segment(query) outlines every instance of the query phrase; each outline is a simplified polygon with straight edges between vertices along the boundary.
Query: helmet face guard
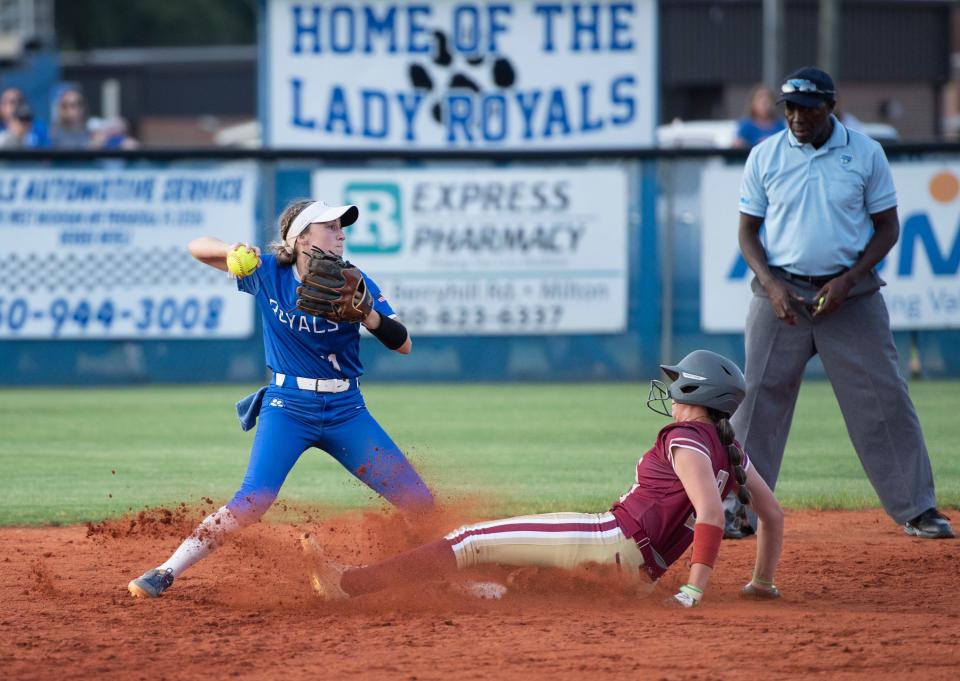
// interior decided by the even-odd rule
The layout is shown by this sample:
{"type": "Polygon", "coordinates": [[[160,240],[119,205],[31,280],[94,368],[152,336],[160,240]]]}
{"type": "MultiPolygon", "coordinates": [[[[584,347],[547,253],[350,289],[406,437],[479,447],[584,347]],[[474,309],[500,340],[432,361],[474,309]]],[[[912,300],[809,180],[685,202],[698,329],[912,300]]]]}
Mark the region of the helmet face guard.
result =
{"type": "Polygon", "coordinates": [[[646,403],[649,409],[657,413],[668,417],[672,417],[671,407],[667,402],[671,399],[667,386],[661,381],[655,379],[650,381],[650,386],[646,403]]]}

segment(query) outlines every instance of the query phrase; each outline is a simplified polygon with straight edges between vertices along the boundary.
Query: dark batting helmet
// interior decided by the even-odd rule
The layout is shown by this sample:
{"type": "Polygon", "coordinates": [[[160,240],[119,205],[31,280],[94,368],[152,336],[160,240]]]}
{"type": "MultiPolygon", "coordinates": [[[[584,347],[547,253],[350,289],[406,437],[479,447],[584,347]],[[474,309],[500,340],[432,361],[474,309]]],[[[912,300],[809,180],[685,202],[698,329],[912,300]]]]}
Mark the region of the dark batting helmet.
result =
{"type": "Polygon", "coordinates": [[[652,380],[647,405],[655,412],[670,416],[670,411],[666,403],[667,398],[677,403],[695,405],[711,408],[729,417],[735,412],[745,395],[745,383],[743,373],[734,362],[716,353],[705,350],[697,350],[686,356],[677,365],[660,365],[663,372],[672,382],[669,389],[659,380],[652,380]],[[655,407],[654,402],[659,402],[661,409],[655,407]]]}

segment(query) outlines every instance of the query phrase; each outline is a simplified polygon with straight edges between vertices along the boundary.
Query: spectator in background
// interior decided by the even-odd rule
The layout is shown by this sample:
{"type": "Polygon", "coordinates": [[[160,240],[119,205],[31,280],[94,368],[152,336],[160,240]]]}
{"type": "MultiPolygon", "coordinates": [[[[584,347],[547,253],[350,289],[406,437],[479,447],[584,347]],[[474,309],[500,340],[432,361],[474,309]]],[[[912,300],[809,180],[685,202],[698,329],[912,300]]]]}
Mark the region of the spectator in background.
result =
{"type": "Polygon", "coordinates": [[[49,146],[49,138],[46,126],[41,122],[34,119],[33,112],[27,103],[22,91],[16,87],[7,87],[0,95],[0,144],[5,148],[36,148],[49,146]]]}
{"type": "Polygon", "coordinates": [[[95,148],[102,149],[135,149],[139,147],[139,142],[128,134],[128,127],[125,119],[119,116],[102,119],[98,118],[91,118],[87,124],[90,131],[90,145],[95,148]]]}
{"type": "Polygon", "coordinates": [[[751,89],[747,102],[746,115],[738,120],[738,128],[734,146],[741,148],[751,148],[768,137],[784,129],[784,120],[777,109],[773,92],[761,83],[751,89]]]}
{"type": "Polygon", "coordinates": [[[0,135],[0,148],[7,149],[15,149],[30,148],[30,142],[35,136],[33,132],[34,115],[32,109],[24,102],[19,105],[9,120],[7,127],[0,135]]]}
{"type": "Polygon", "coordinates": [[[5,130],[8,126],[9,121],[12,119],[15,111],[24,101],[23,93],[17,87],[10,87],[3,90],[2,94],[0,94],[0,128],[5,130]]]}
{"type": "Polygon", "coordinates": [[[79,88],[74,86],[68,86],[61,90],[54,101],[53,122],[51,134],[52,147],[63,149],[81,149],[90,147],[90,132],[87,125],[86,109],[83,95],[79,88]]]}
{"type": "Polygon", "coordinates": [[[843,109],[842,108],[840,102],[837,102],[833,112],[836,117],[848,130],[852,130],[858,132],[862,132],[862,122],[857,117],[843,109]]]}

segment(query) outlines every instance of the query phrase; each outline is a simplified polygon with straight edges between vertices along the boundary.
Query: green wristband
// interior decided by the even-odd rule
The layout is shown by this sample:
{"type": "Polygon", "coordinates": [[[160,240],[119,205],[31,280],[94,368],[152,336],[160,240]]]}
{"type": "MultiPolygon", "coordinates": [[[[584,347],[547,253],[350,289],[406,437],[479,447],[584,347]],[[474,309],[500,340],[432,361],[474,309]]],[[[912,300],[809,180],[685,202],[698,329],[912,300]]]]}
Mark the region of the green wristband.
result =
{"type": "Polygon", "coordinates": [[[685,594],[693,599],[694,601],[699,602],[702,598],[704,591],[695,586],[690,584],[683,584],[679,589],[680,592],[685,594]]]}

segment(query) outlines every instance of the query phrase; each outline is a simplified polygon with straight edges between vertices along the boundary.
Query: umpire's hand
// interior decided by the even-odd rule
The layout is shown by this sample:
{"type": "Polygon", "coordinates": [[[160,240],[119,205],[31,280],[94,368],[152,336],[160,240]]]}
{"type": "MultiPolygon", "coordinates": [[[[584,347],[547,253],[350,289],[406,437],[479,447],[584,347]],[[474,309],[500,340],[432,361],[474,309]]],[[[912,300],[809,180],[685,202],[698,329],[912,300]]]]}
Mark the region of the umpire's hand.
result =
{"type": "Polygon", "coordinates": [[[820,290],[817,295],[818,304],[814,311],[814,316],[823,316],[837,310],[846,299],[855,282],[853,280],[849,273],[844,273],[827,282],[820,290]]]}
{"type": "Polygon", "coordinates": [[[797,321],[796,314],[791,303],[796,302],[803,306],[804,302],[803,297],[798,294],[782,282],[772,276],[766,284],[765,288],[772,310],[778,318],[790,325],[796,325],[797,321]]]}

